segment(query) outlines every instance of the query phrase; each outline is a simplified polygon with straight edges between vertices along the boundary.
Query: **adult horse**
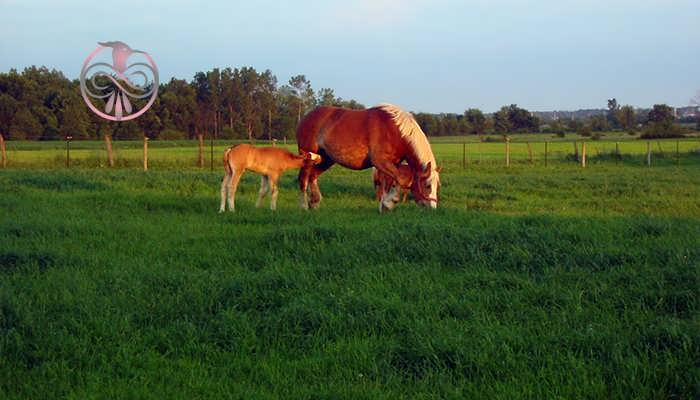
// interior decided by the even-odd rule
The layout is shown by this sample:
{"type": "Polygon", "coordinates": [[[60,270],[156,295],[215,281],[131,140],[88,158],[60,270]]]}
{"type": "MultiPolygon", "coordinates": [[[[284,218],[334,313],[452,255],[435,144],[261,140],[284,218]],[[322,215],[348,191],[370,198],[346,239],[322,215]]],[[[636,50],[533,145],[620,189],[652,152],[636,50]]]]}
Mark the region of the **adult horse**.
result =
{"type": "MultiPolygon", "coordinates": [[[[366,110],[355,110],[333,107],[318,107],[308,114],[301,122],[297,131],[298,150],[321,154],[322,162],[316,165],[303,167],[300,171],[299,178],[302,208],[314,208],[318,206],[322,198],[318,183],[318,177],[336,163],[350,169],[359,170],[374,167],[395,180],[402,188],[410,187],[417,203],[433,208],[437,208],[439,183],[439,173],[433,153],[427,138],[411,114],[394,105],[383,104],[366,110]],[[404,176],[400,174],[397,167],[405,159],[414,174],[412,182],[404,176]],[[307,200],[307,189],[311,191],[311,199],[307,200]]],[[[398,201],[398,189],[395,185],[392,190],[383,194],[380,203],[380,212],[384,209],[391,210],[398,201]]]]}

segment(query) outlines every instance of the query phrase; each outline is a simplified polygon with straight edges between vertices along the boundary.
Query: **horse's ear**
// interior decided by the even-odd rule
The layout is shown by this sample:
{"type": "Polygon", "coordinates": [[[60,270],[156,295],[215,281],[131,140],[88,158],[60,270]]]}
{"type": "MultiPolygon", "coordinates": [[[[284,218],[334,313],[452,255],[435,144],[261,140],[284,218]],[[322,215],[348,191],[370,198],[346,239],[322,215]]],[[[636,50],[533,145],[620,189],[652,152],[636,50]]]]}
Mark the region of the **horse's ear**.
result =
{"type": "Polygon", "coordinates": [[[420,172],[419,176],[422,178],[426,178],[430,176],[431,172],[431,162],[429,162],[425,165],[427,166],[420,172]]]}
{"type": "Polygon", "coordinates": [[[442,171],[442,166],[438,166],[436,169],[436,172],[439,173],[442,171]]]}

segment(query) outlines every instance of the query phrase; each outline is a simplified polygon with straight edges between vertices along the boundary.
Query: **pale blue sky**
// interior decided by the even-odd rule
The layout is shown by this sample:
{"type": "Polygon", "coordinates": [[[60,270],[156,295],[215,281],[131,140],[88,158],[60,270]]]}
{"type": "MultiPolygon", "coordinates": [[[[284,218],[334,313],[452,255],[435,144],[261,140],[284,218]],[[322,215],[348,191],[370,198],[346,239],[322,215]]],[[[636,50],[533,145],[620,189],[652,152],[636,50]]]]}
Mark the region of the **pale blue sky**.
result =
{"type": "Polygon", "coordinates": [[[165,81],[172,76],[189,79],[198,71],[218,67],[250,65],[260,70],[271,69],[282,83],[294,74],[305,73],[315,89],[331,86],[342,98],[354,98],[367,105],[388,101],[414,111],[459,112],[473,106],[490,112],[513,102],[532,110],[570,109],[606,107],[606,98],[616,97],[620,103],[646,107],[661,101],[675,106],[686,105],[700,87],[700,0],[463,0],[410,0],[302,1],[278,2],[262,0],[206,2],[170,1],[67,1],[0,0],[0,72],[35,64],[60,69],[71,78],[77,78],[82,62],[98,41],[120,40],[152,54],[165,81]]]}

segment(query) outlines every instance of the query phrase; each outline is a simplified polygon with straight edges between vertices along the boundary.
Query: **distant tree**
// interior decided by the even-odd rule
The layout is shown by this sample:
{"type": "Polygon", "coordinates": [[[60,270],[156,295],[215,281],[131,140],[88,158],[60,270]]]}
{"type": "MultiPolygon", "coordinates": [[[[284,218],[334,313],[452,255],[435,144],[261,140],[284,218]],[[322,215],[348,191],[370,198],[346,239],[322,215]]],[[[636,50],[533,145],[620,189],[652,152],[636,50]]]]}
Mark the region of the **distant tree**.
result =
{"type": "Polygon", "coordinates": [[[671,126],[674,120],[674,110],[666,104],[655,104],[648,114],[648,122],[662,126],[671,126]]]}
{"type": "Polygon", "coordinates": [[[635,112],[633,107],[629,105],[625,105],[620,108],[617,113],[617,119],[622,129],[629,131],[633,129],[635,125],[635,112]]]}
{"type": "Polygon", "coordinates": [[[337,100],[334,93],[333,89],[329,88],[323,88],[318,91],[317,95],[316,104],[322,106],[332,106],[337,105],[337,100]]]}
{"type": "Polygon", "coordinates": [[[475,108],[471,108],[464,112],[465,117],[470,126],[470,133],[481,135],[485,134],[486,126],[486,119],[482,111],[475,108]]]}
{"type": "Polygon", "coordinates": [[[9,134],[12,123],[18,108],[19,104],[13,97],[5,93],[0,93],[0,134],[7,136],[9,134]]]}
{"type": "Polygon", "coordinates": [[[608,122],[607,116],[601,115],[595,115],[589,118],[589,123],[591,130],[597,132],[609,130],[610,126],[608,122]]]}
{"type": "Polygon", "coordinates": [[[613,98],[608,100],[608,105],[607,103],[608,110],[606,115],[609,126],[613,128],[620,128],[619,113],[620,107],[616,99],[613,98]]]}
{"type": "Polygon", "coordinates": [[[351,109],[356,109],[361,110],[367,108],[362,104],[353,99],[349,100],[343,100],[342,98],[338,98],[338,106],[351,109]]]}
{"type": "Polygon", "coordinates": [[[13,139],[28,139],[33,140],[41,137],[43,130],[41,125],[37,118],[26,108],[19,108],[13,119],[12,125],[10,128],[10,137],[13,139]]]}
{"type": "Polygon", "coordinates": [[[495,132],[504,134],[511,131],[513,127],[512,126],[509,116],[509,109],[507,106],[503,106],[500,110],[493,115],[493,120],[494,128],[495,132]]]}
{"type": "Polygon", "coordinates": [[[65,105],[63,112],[61,113],[60,126],[60,131],[61,136],[72,136],[76,138],[85,138],[89,136],[89,117],[82,101],[76,95],[69,103],[65,105]]]}
{"type": "Polygon", "coordinates": [[[303,75],[297,75],[289,79],[289,86],[291,87],[296,98],[297,112],[297,125],[300,121],[302,116],[306,110],[314,105],[314,92],[311,86],[311,82],[303,75]]]}

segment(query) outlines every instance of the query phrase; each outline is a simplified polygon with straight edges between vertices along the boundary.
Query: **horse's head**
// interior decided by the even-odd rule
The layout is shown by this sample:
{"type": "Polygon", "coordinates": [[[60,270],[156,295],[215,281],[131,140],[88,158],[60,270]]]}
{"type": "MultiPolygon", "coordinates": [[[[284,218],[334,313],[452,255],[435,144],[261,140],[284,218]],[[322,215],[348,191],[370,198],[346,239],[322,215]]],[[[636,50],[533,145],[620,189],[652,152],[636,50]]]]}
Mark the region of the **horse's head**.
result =
{"type": "Polygon", "coordinates": [[[440,181],[439,174],[441,170],[441,167],[433,168],[432,162],[428,162],[428,164],[422,169],[415,170],[415,177],[411,188],[414,198],[419,205],[428,206],[434,209],[437,208],[438,199],[438,195],[440,187],[440,181]]]}

